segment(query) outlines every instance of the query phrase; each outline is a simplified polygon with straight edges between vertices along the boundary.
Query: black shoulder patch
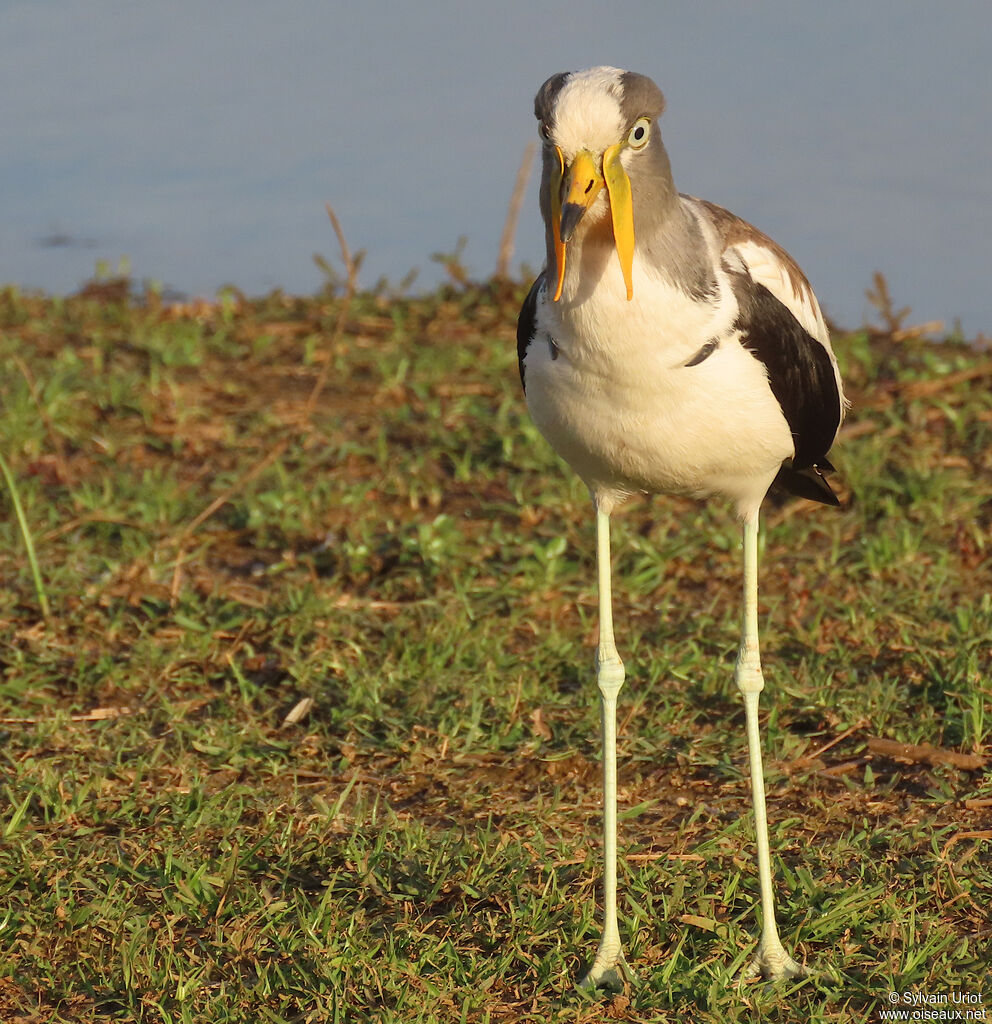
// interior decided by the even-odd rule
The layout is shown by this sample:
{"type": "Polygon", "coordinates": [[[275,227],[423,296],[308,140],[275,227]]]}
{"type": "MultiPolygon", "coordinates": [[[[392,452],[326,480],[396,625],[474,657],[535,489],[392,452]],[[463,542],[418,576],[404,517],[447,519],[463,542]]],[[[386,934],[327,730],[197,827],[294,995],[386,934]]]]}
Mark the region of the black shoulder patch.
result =
{"type": "Polygon", "coordinates": [[[795,449],[792,468],[797,471],[824,464],[824,460],[838,429],[841,413],[840,397],[832,364],[826,349],[804,329],[788,308],[772,295],[766,287],[742,275],[736,275],[739,314],[735,325],[741,333],[741,344],[766,366],[771,391],[779,403],[793,436],[795,449]]]}
{"type": "Polygon", "coordinates": [[[536,328],[536,311],[538,296],[545,283],[546,272],[542,272],[532,286],[522,306],[517,323],[517,343],[518,365],[522,386],[526,391],[524,359],[529,346],[534,337],[536,328]]]}

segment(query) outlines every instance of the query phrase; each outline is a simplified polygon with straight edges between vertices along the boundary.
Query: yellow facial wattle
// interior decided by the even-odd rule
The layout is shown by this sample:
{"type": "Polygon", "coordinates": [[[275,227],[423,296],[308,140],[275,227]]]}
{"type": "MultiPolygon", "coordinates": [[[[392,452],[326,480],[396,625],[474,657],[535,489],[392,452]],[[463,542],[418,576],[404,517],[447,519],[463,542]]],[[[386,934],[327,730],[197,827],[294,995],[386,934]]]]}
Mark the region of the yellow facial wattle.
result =
{"type": "Polygon", "coordinates": [[[553,298],[557,302],[561,297],[565,267],[565,244],[561,238],[562,183],[564,176],[564,158],[560,149],[556,145],[555,150],[558,160],[557,164],[553,166],[551,175],[550,186],[551,195],[550,199],[552,223],[552,231],[556,265],[556,287],[553,298]]]}
{"type": "Polygon", "coordinates": [[[603,156],[603,172],[610,201],[614,240],[624,279],[628,302],[633,298],[632,269],[635,239],[634,234],[632,193],[629,179],[619,158],[624,143],[619,143],[606,150],[603,156]]]}

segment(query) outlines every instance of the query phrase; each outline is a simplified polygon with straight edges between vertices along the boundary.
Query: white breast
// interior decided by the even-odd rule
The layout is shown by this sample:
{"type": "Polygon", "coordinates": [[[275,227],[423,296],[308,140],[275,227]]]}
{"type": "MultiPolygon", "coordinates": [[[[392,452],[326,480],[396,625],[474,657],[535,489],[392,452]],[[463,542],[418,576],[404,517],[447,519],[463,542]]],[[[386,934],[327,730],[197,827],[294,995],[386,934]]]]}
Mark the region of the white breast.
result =
{"type": "Polygon", "coordinates": [[[528,408],[538,427],[555,449],[583,479],[599,502],[614,504],[635,491],[728,497],[743,511],[757,507],[783,460],[794,454],[790,430],[768,384],[764,366],[742,347],[732,325],[738,308],[725,277],[715,301],[693,299],[634,258],[634,301],[628,303],[615,252],[587,246],[566,277],[561,302],[553,303],[547,293],[538,307],[537,334],[525,357],[528,408]],[[685,366],[710,339],[719,339],[717,348],[696,366],[685,366]]]}

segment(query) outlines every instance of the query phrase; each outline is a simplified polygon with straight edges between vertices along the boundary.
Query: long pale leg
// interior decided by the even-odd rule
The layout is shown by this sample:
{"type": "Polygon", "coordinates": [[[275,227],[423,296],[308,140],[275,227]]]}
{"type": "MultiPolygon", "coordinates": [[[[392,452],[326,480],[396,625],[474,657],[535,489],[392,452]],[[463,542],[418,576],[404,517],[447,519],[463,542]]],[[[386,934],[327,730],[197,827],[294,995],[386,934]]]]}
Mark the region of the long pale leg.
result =
{"type": "Polygon", "coordinates": [[[735,680],[744,700],[758,859],[762,913],[762,934],[757,952],[745,972],[745,978],[760,974],[772,978],[795,978],[804,976],[806,972],[787,952],[780,941],[774,915],[774,899],[769,846],[758,715],[759,695],[763,687],[758,636],[757,607],[758,519],[757,510],[744,523],[744,608],[741,643],[735,673],[735,680]]]}
{"type": "Polygon", "coordinates": [[[597,684],[601,693],[603,756],[604,860],[604,920],[602,937],[593,963],[587,975],[578,983],[580,988],[605,988],[620,992],[623,987],[623,971],[630,973],[623,956],[617,918],[617,778],[616,755],[616,717],[617,697],[625,678],[624,668],[615,645],[612,615],[610,544],[609,536],[610,514],[597,508],[597,555],[599,610],[599,641],[596,657],[597,684]]]}

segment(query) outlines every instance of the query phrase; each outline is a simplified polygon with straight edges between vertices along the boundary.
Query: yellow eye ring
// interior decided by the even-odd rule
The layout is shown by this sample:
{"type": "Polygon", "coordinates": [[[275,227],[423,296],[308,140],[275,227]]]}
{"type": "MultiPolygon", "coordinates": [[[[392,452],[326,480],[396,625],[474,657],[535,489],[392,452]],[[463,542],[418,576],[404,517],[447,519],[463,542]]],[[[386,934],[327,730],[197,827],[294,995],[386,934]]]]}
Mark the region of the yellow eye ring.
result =
{"type": "Polygon", "coordinates": [[[650,134],[650,119],[646,117],[641,117],[633,125],[628,135],[627,141],[629,146],[633,149],[638,150],[644,147],[649,140],[650,134]]]}

